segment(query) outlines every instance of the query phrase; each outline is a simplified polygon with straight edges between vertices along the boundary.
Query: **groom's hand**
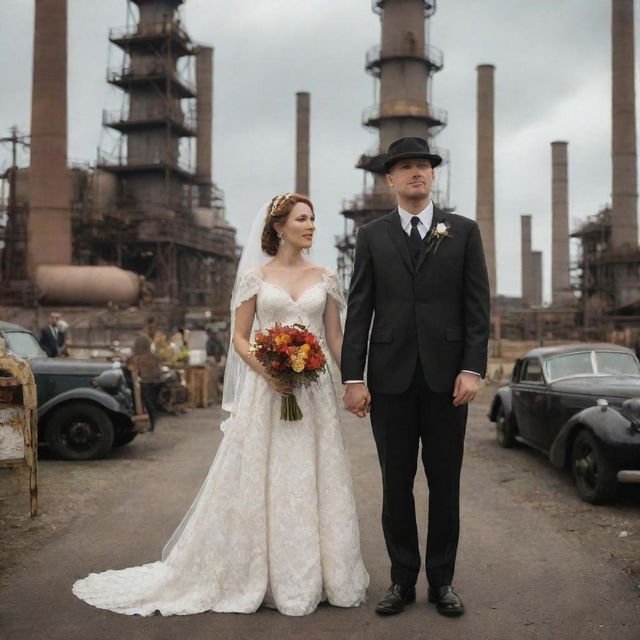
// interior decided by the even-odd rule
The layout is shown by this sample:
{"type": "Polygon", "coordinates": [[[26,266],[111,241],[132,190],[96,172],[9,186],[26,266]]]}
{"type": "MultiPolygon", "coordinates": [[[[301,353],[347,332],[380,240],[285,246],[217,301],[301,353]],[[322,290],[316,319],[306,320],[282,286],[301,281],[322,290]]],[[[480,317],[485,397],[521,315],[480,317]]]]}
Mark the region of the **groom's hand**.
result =
{"type": "Polygon", "coordinates": [[[346,386],[346,390],[343,399],[345,408],[352,413],[362,418],[370,411],[371,397],[364,383],[348,383],[346,386]]]}
{"type": "Polygon", "coordinates": [[[465,372],[463,371],[458,374],[455,381],[453,395],[453,402],[454,406],[458,406],[466,404],[472,401],[476,396],[478,391],[480,376],[470,372],[465,372]]]}

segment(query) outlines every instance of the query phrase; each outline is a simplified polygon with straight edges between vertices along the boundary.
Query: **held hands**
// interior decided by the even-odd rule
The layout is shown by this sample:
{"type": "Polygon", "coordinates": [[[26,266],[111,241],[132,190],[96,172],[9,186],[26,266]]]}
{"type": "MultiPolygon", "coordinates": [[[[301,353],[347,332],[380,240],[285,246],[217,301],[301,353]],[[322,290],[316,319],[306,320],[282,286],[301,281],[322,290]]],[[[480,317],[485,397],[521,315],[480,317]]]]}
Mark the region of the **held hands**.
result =
{"type": "Polygon", "coordinates": [[[477,395],[480,377],[474,373],[464,372],[460,372],[456,378],[454,386],[453,397],[453,405],[458,406],[466,404],[472,401],[477,395]]]}
{"type": "Polygon", "coordinates": [[[343,398],[345,409],[361,418],[365,417],[370,410],[371,402],[371,396],[364,383],[348,383],[346,386],[346,390],[343,398]]]}
{"type": "Polygon", "coordinates": [[[267,375],[265,377],[270,387],[275,391],[280,394],[285,395],[293,393],[293,389],[292,385],[283,382],[272,377],[267,375]]]}

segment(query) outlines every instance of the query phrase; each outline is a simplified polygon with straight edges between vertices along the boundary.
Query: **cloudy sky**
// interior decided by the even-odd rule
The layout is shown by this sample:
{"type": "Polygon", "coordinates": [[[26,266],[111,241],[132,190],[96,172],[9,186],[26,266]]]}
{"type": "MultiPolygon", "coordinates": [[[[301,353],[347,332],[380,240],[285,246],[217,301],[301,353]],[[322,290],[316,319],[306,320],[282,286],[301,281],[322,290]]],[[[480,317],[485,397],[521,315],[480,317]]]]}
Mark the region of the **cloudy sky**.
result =
{"type": "MultiPolygon", "coordinates": [[[[546,298],[549,294],[550,246],[550,141],[569,141],[570,214],[572,226],[610,201],[610,0],[539,0],[533,3],[510,0],[439,0],[436,15],[430,21],[431,43],[444,50],[444,69],[434,76],[433,103],[449,111],[449,125],[437,138],[438,146],[450,149],[452,164],[452,200],[460,214],[475,218],[475,115],[476,65],[486,63],[496,65],[496,221],[499,294],[520,294],[520,214],[533,214],[533,247],[544,252],[546,298]]],[[[365,52],[380,39],[380,23],[368,0],[188,0],[181,13],[193,40],[215,47],[214,179],[225,192],[229,220],[237,227],[240,243],[259,207],[274,194],[294,189],[295,92],[310,91],[312,103],[311,146],[311,192],[318,214],[318,257],[321,262],[335,267],[334,236],[342,231],[341,201],[362,191],[362,172],[353,168],[358,156],[376,142],[375,132],[361,127],[361,110],[376,102],[373,81],[364,71],[365,52]]],[[[95,160],[97,146],[110,144],[100,126],[102,108],[120,107],[122,94],[105,83],[105,68],[120,61],[119,52],[108,45],[108,28],[127,24],[126,0],[69,0],[69,158],[95,160]]],[[[25,132],[29,130],[33,24],[32,0],[1,0],[0,5],[0,132],[3,136],[13,123],[25,132]]],[[[0,171],[8,166],[8,149],[0,148],[0,171]]],[[[636,52],[639,48],[638,8],[636,0],[636,52]]]]}

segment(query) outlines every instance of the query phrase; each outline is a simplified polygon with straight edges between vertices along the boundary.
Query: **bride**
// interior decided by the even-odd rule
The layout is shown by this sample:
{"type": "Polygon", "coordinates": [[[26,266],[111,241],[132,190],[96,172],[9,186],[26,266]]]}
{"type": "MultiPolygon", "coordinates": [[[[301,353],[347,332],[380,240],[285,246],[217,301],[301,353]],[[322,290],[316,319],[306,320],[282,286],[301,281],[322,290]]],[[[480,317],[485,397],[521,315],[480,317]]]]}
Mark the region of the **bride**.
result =
{"type": "Polygon", "coordinates": [[[294,389],[303,417],[299,422],[280,421],[281,394],[291,390],[269,376],[248,349],[255,329],[281,324],[301,323],[322,340],[324,348],[340,364],[342,333],[339,315],[345,304],[337,278],[330,270],[311,263],[302,253],[312,245],[315,217],[311,201],[294,193],[274,197],[257,215],[242,256],[232,296],[232,344],[225,372],[223,408],[232,415],[220,425],[225,434],[209,472],[195,500],[164,549],[161,561],[136,567],[91,574],[73,585],[74,594],[93,606],[125,614],[187,615],[206,611],[251,613],[263,605],[277,608],[284,615],[305,615],[314,611],[321,600],[340,607],[354,607],[364,602],[369,579],[361,557],[358,525],[349,465],[341,434],[336,397],[330,372],[321,375],[316,385],[294,389]]]}

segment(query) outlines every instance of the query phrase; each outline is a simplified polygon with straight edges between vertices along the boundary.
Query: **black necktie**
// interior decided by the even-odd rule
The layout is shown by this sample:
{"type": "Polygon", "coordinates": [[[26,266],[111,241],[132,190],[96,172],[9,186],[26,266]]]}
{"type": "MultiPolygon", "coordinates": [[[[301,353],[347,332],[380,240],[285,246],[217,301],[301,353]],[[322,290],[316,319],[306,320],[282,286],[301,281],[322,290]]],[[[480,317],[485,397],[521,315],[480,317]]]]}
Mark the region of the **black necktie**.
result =
{"type": "Polygon", "coordinates": [[[420,218],[417,216],[412,216],[411,221],[412,228],[409,237],[409,243],[415,259],[417,260],[419,256],[421,248],[422,243],[422,239],[420,234],[417,228],[418,223],[420,222],[420,218]]]}

